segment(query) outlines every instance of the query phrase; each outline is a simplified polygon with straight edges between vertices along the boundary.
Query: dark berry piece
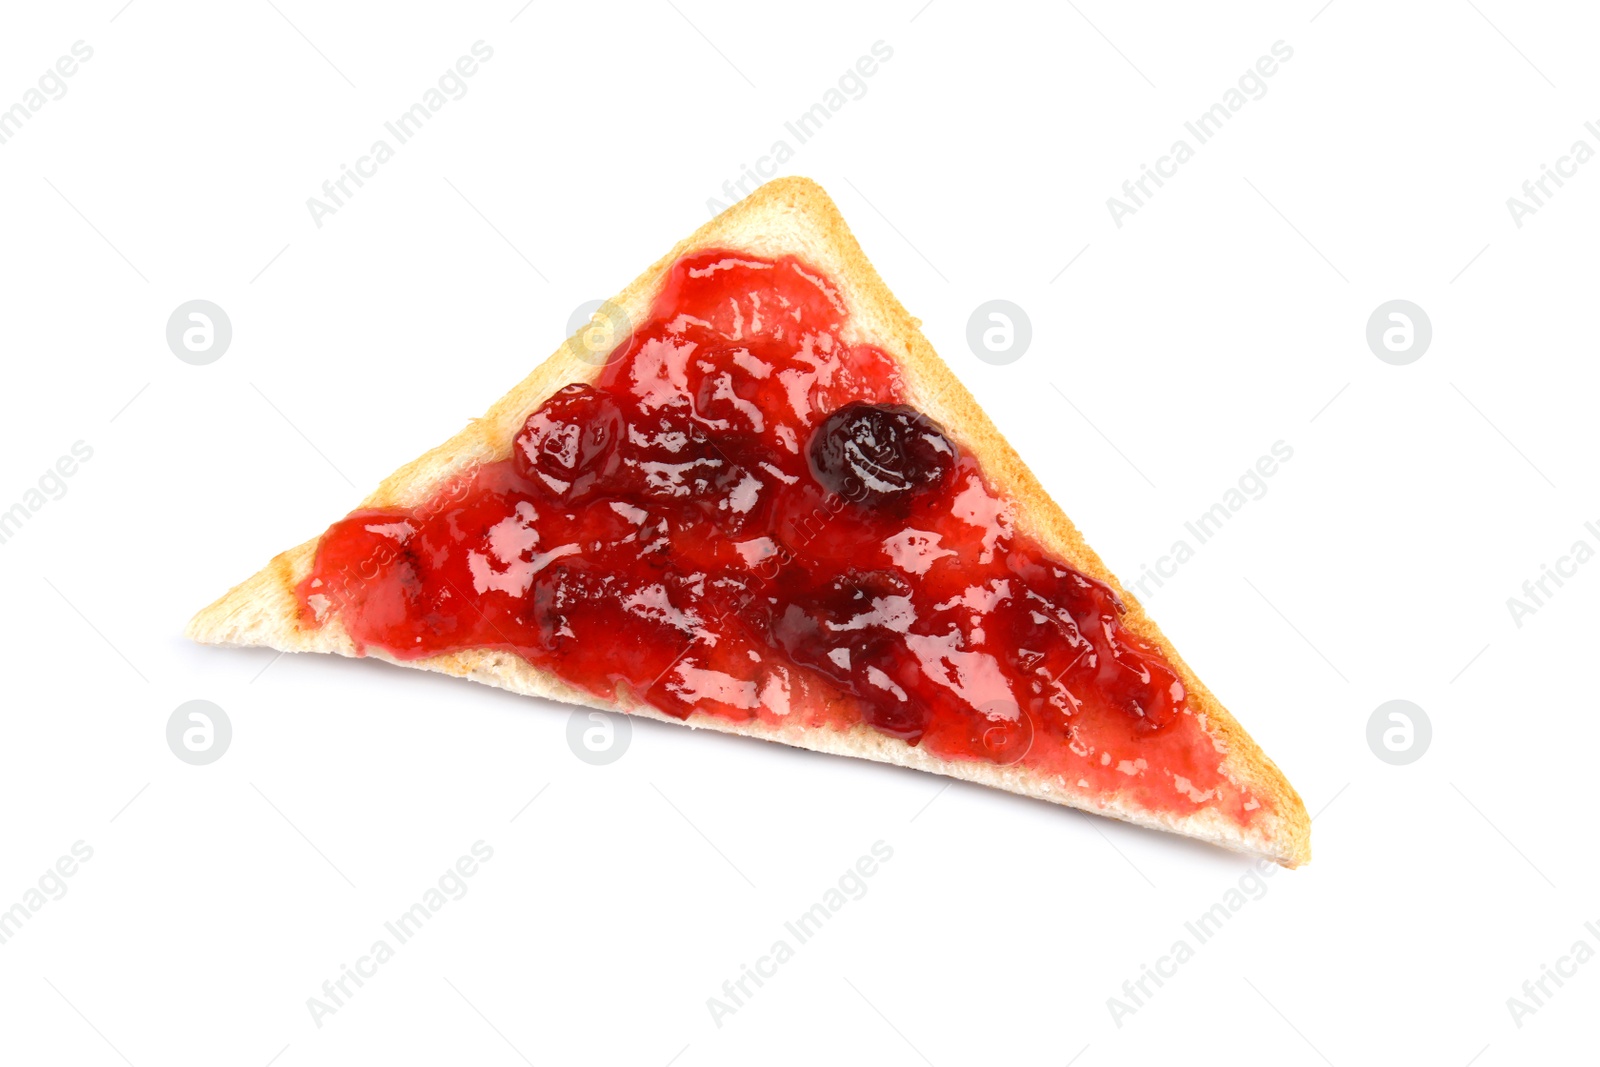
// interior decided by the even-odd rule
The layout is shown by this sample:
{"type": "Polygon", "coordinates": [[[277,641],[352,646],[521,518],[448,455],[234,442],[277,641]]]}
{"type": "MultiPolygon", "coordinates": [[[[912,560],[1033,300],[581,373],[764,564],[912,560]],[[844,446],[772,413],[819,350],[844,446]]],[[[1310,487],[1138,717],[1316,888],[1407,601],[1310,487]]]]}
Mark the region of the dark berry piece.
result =
{"type": "Polygon", "coordinates": [[[574,383],[563,388],[530,416],[513,444],[513,459],[518,473],[561,500],[571,503],[589,494],[598,481],[614,471],[621,461],[616,448],[626,429],[621,411],[612,398],[584,384],[574,383]]]}
{"type": "Polygon", "coordinates": [[[876,507],[907,502],[924,491],[941,488],[952,479],[957,457],[956,448],[937,425],[909,406],[853,403],[834,412],[818,426],[811,437],[808,450],[812,472],[824,489],[863,505],[876,507]]]}
{"type": "Polygon", "coordinates": [[[931,710],[897,681],[919,672],[904,644],[903,633],[915,621],[910,587],[904,576],[884,571],[860,571],[852,569],[788,603],[781,614],[773,613],[768,639],[796,662],[818,671],[861,701],[864,720],[881,732],[917,745],[930,722],[931,710]]]}

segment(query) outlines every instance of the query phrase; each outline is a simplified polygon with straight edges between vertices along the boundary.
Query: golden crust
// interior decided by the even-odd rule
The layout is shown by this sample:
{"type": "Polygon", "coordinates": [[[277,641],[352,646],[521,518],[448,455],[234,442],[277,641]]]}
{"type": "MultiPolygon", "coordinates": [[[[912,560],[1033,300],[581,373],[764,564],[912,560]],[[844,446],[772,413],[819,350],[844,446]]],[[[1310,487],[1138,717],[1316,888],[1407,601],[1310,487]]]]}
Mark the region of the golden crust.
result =
{"type": "MultiPolygon", "coordinates": [[[[1294,867],[1310,860],[1310,822],[1298,794],[1240,725],[1193,672],[1131,594],[1120,585],[922,334],[918,323],[879,278],[824,190],[805,178],[771,181],[678,244],[611,301],[634,322],[642,322],[671,264],[688,252],[719,246],[765,256],[795,255],[833,278],[851,312],[851,339],[870,340],[899,360],[910,402],[940,424],[961,447],[977,457],[993,486],[1016,505],[1016,525],[1057,557],[1114,588],[1128,608],[1124,625],[1160,649],[1179,674],[1205,727],[1225,753],[1224,772],[1267,805],[1251,827],[1243,829],[1211,810],[1175,818],[1081,793],[1063,781],[1015,767],[943,760],[862,726],[846,732],[732,723],[702,712],[691,715],[687,725],[774,740],[812,750],[862,757],[940,773],[1194,837],[1294,867]]],[[[581,358],[571,343],[562,346],[463,432],[391,474],[360,506],[414,506],[423,502],[454,475],[479,463],[503,459],[525,418],[563,384],[596,379],[601,368],[581,358]]],[[[186,631],[195,641],[355,655],[354,645],[336,617],[316,631],[300,628],[294,588],[309,573],[317,542],[315,538],[278,556],[263,570],[196,615],[186,631]]],[[[468,678],[529,695],[680,722],[626,696],[610,705],[511,654],[475,649],[401,664],[468,678]]]]}

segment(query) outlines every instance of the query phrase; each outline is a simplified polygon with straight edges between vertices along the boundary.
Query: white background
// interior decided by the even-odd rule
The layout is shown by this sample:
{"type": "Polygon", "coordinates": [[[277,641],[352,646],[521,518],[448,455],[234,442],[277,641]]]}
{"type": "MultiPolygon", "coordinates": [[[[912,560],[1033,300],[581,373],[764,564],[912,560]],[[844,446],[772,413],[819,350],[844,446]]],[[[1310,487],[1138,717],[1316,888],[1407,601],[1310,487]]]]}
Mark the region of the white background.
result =
{"type": "Polygon", "coordinates": [[[1597,562],[1586,565],[1518,628],[1505,603],[1600,520],[1594,475],[1594,259],[1600,162],[1590,163],[1518,229],[1505,202],[1600,119],[1595,15],[1583,6],[1461,2],[1201,5],[745,4],[719,2],[368,4],[98,0],[78,5],[8,5],[0,35],[0,106],[12,105],[78,39],[94,56],[0,151],[0,334],[5,374],[0,510],[17,502],[80,439],[94,455],[0,552],[5,598],[0,909],[16,902],[79,839],[94,855],[0,952],[0,1059],[81,1064],[581,1063],[1055,1063],[1210,1062],[1503,1064],[1591,1060],[1600,961],[1586,965],[1518,1028],[1505,1002],[1600,920],[1593,835],[1597,562]],[[1285,771],[1316,815],[1312,865],[1278,874],[1135,1013],[1116,1024],[1106,1004],[1251,871],[1234,855],[976,787],[642,721],[618,763],[591,768],[567,749],[567,710],[457,681],[362,662],[191,647],[179,634],[191,612],[349,509],[391,469],[458,430],[557,345],[577,304],[610,294],[708,216],[706,204],[881,39],[894,55],[785,168],[823,182],[888,282],[1112,567],[1130,582],[1280,439],[1294,458],[1147,603],[1178,647],[1285,771]],[[304,205],[481,38],[495,54],[427,127],[319,230],[304,205]],[[895,851],[856,900],[719,1029],[705,1006],[879,839],[895,851]],[[452,902],[319,1029],[306,1004],[480,838],[495,854],[452,902]],[[1105,204],[1280,39],[1294,58],[1120,230],[1105,204]],[[1409,367],[1380,363],[1363,337],[1372,309],[1395,297],[1418,302],[1433,320],[1432,348],[1409,367]],[[165,345],[168,314],[195,297],[218,302],[233,321],[232,347],[212,366],[186,366],[165,345]],[[966,317],[994,296],[1028,309],[1035,337],[1020,362],[990,367],[966,349],[966,317]],[[167,717],[195,697],[225,708],[235,737],[219,763],[191,768],[166,748],[167,717]],[[1395,697],[1426,709],[1434,741],[1418,763],[1389,767],[1367,748],[1368,716],[1395,697]]]}

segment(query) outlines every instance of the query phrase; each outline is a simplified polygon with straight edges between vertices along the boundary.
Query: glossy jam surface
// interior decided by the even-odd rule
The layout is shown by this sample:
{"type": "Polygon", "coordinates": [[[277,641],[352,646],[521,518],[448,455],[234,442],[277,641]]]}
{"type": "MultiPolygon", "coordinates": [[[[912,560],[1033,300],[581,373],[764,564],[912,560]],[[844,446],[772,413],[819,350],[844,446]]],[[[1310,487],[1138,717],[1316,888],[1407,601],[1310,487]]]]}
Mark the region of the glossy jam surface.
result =
{"type": "Polygon", "coordinates": [[[646,321],[613,353],[596,383],[567,385],[527,419],[505,460],[473,468],[419,508],[358,511],[328,530],[300,594],[304,624],[316,627],[336,613],[357,644],[406,659],[479,648],[510,651],[605,699],[625,689],[666,713],[843,730],[862,724],[948,759],[1026,765],[1098,794],[1119,793],[1155,810],[1186,812],[1205,805],[1247,820],[1260,805],[1219,773],[1222,755],[1201,726],[1171,665],[1122,625],[1123,606],[1107,586],[1048,556],[1013,528],[1011,507],[939,427],[907,406],[895,363],[875,346],[847,342],[847,310],[828,280],[799,262],[713,251],[680,259],[646,321]]]}

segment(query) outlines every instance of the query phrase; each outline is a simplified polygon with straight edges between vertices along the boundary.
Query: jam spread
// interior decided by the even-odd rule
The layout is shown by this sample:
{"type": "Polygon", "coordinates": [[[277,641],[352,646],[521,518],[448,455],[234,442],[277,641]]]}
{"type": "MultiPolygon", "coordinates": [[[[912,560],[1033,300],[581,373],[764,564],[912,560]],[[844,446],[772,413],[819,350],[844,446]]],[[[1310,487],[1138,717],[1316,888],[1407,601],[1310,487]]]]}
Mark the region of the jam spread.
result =
{"type": "Polygon", "coordinates": [[[704,251],[678,260],[645,322],[610,356],[595,383],[565,386],[528,417],[504,459],[467,470],[420,507],[359,510],[326,531],[300,595],[302,624],[317,627],[336,613],[358,646],[405,660],[469,649],[506,650],[605,700],[624,689],[662,712],[844,731],[860,724],[950,760],[1022,765],[1060,779],[1063,788],[1122,796],[1147,809],[1183,813],[1210,806],[1246,822],[1261,805],[1219,771],[1222,755],[1189,705],[1183,684],[1158,650],[1122,626],[1123,605],[1108,586],[1051,557],[1013,527],[1011,505],[988,486],[977,461],[909,405],[895,362],[876,346],[847,340],[847,308],[827,278],[794,258],[766,260],[731,251],[704,251]]]}

